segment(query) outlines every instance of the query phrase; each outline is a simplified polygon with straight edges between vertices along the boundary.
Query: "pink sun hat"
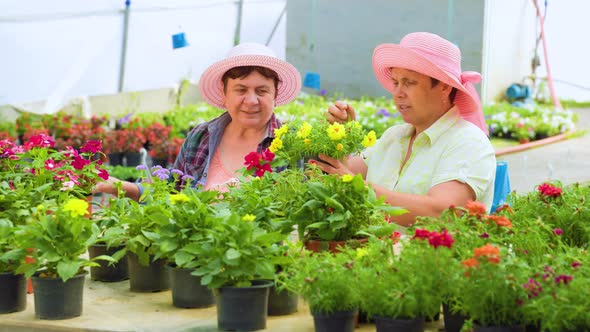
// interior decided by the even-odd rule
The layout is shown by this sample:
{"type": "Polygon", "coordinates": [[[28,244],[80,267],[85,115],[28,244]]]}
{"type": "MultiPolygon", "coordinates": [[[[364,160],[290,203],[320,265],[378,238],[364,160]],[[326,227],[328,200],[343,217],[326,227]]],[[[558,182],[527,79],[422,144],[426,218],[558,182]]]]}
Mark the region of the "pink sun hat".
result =
{"type": "Polygon", "coordinates": [[[242,43],[232,48],[224,59],[217,62],[208,67],[201,76],[199,82],[199,87],[202,97],[211,105],[218,108],[225,108],[223,101],[224,98],[222,76],[229,70],[236,67],[245,66],[259,66],[268,68],[276,72],[280,80],[277,87],[276,106],[287,104],[297,96],[301,88],[301,75],[295,67],[286,61],[279,59],[271,49],[264,45],[256,43],[242,43]]]}
{"type": "Polygon", "coordinates": [[[461,72],[461,53],[458,47],[447,40],[435,34],[424,32],[414,32],[403,37],[399,44],[382,44],[377,46],[374,51],[372,61],[374,71],[377,78],[384,88],[391,92],[393,88],[393,83],[391,77],[391,67],[408,69],[436,79],[456,88],[457,92],[454,102],[463,118],[477,126],[487,135],[488,131],[479,97],[473,85],[481,81],[480,73],[469,71],[461,72]]]}

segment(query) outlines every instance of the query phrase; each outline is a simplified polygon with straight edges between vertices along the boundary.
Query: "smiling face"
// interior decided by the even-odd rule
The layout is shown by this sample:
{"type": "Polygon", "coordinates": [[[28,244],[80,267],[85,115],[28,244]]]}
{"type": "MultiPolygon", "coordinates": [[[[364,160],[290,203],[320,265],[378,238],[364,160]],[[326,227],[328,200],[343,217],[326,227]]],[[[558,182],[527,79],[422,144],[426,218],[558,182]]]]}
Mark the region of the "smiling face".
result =
{"type": "Polygon", "coordinates": [[[272,116],[274,109],[276,93],[275,82],[272,78],[268,78],[264,76],[257,71],[253,71],[245,77],[232,78],[228,78],[225,87],[224,104],[234,123],[245,128],[260,128],[266,125],[272,116]]]}
{"type": "Polygon", "coordinates": [[[434,86],[430,77],[411,70],[399,68],[392,68],[391,73],[391,77],[393,84],[392,95],[397,108],[402,116],[404,121],[414,126],[417,133],[421,132],[429,127],[451,108],[448,96],[452,88],[448,85],[441,82],[434,86]]]}

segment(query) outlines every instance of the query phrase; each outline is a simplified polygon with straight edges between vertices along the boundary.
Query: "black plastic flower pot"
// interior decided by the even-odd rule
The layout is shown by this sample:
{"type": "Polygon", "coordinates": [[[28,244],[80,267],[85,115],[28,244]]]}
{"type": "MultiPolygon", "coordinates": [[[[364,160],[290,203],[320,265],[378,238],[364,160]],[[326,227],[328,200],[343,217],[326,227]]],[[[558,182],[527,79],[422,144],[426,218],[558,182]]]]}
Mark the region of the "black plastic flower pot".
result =
{"type": "Polygon", "coordinates": [[[251,287],[222,287],[218,289],[217,300],[217,311],[218,329],[228,331],[249,331],[260,330],[266,328],[267,312],[269,289],[273,284],[273,282],[264,280],[253,281],[251,287]]]}
{"type": "Polygon", "coordinates": [[[329,313],[325,313],[312,310],[312,314],[314,321],[315,332],[353,332],[355,327],[355,317],[358,311],[356,310],[340,311],[336,311],[329,313]]]}
{"type": "Polygon", "coordinates": [[[139,261],[138,256],[133,253],[129,252],[127,256],[128,260],[130,288],[130,291],[135,292],[158,292],[170,289],[170,278],[168,269],[166,267],[166,261],[161,259],[154,261],[152,261],[150,256],[150,262],[148,266],[141,265],[139,261]]]}
{"type": "Polygon", "coordinates": [[[64,282],[59,278],[38,277],[38,273],[31,278],[34,290],[34,296],[35,316],[41,319],[55,320],[66,319],[80,316],[82,314],[84,283],[86,273],[79,274],[64,282]]]}
{"type": "MultiPolygon", "coordinates": [[[[127,256],[125,255],[116,263],[109,265],[109,261],[99,260],[96,262],[100,264],[100,266],[90,268],[90,275],[92,280],[104,282],[116,282],[129,279],[127,256]]],[[[111,256],[120,250],[126,247],[123,245],[113,247],[109,247],[105,244],[96,244],[88,247],[89,257],[92,258],[102,255],[106,255],[111,256]]]]}
{"type": "Polygon", "coordinates": [[[444,327],[446,332],[460,332],[465,322],[468,318],[460,313],[453,313],[450,309],[448,304],[443,303],[443,315],[444,327]]]}
{"type": "Polygon", "coordinates": [[[154,166],[159,165],[165,168],[167,167],[168,161],[167,163],[167,158],[152,158],[152,166],[154,166]]]}
{"type": "Polygon", "coordinates": [[[142,154],[138,152],[127,152],[124,154],[125,158],[125,166],[130,167],[135,167],[141,164],[142,154]]]}
{"type": "Polygon", "coordinates": [[[173,306],[181,308],[202,308],[209,307],[215,304],[215,298],[213,292],[205,286],[201,285],[201,276],[195,276],[190,274],[195,270],[193,269],[179,268],[175,266],[170,266],[170,272],[173,306]]]}
{"type": "Polygon", "coordinates": [[[123,165],[123,153],[111,153],[107,155],[109,163],[112,166],[116,166],[123,165]]]}
{"type": "Polygon", "coordinates": [[[420,332],[424,331],[425,327],[425,318],[423,317],[416,318],[410,319],[405,319],[385,317],[374,317],[377,332],[387,332],[391,331],[406,332],[420,332]]]}
{"type": "Polygon", "coordinates": [[[268,307],[268,316],[275,316],[288,315],[297,312],[298,308],[298,294],[293,293],[286,290],[279,291],[274,286],[270,288],[269,294],[268,307]]]}
{"type": "Polygon", "coordinates": [[[26,278],[22,275],[16,275],[11,272],[6,272],[4,273],[0,273],[0,314],[4,314],[9,313],[22,311],[26,309],[27,292],[26,285],[26,278]]]}
{"type": "Polygon", "coordinates": [[[474,327],[473,331],[476,332],[525,332],[525,326],[523,325],[517,325],[519,324],[508,326],[482,326],[478,325],[480,324],[474,323],[474,327]]]}

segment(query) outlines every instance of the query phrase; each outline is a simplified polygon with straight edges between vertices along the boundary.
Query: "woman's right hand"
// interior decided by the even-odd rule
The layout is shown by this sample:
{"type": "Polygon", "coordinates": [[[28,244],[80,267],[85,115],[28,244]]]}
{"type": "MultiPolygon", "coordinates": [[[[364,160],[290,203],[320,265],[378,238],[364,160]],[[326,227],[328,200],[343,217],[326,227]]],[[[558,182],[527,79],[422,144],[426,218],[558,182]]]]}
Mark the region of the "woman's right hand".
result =
{"type": "Polygon", "coordinates": [[[347,103],[339,101],[336,101],[334,104],[330,105],[326,113],[327,120],[331,123],[337,122],[340,123],[346,122],[350,120],[355,120],[356,116],[355,112],[351,105],[347,103]]]}
{"type": "Polygon", "coordinates": [[[108,179],[107,180],[96,183],[94,188],[92,189],[93,193],[104,193],[113,195],[117,196],[117,188],[114,183],[121,182],[119,179],[111,176],[110,175],[108,179]]]}

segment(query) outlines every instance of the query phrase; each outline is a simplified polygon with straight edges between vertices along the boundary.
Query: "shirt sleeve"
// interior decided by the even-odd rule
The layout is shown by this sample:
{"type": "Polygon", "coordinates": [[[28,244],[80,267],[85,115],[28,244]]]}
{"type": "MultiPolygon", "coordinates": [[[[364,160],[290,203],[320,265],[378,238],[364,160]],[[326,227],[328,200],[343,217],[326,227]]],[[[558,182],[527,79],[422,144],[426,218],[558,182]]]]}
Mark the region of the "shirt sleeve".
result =
{"type": "Polygon", "coordinates": [[[433,178],[431,187],[441,183],[455,180],[468,185],[472,188],[476,196],[476,200],[482,201],[494,180],[496,163],[495,152],[487,137],[482,135],[481,139],[455,140],[455,143],[449,147],[438,162],[437,172],[433,178]]]}

